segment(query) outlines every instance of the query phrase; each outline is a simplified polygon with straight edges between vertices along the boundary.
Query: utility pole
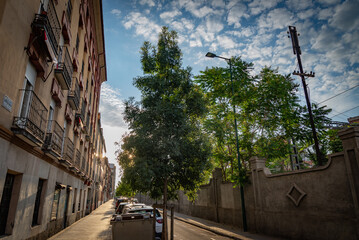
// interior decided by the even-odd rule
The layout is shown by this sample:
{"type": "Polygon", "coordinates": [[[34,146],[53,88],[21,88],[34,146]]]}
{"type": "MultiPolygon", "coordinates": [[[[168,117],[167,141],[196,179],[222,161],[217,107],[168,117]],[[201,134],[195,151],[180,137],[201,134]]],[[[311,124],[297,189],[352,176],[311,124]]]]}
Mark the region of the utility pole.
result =
{"type": "Polygon", "coordinates": [[[293,75],[298,75],[301,77],[302,83],[304,90],[309,116],[315,147],[316,155],[319,167],[320,166],[322,165],[321,151],[320,153],[318,138],[317,137],[316,130],[313,118],[312,110],[311,109],[311,105],[307,90],[307,85],[305,81],[305,77],[314,77],[315,73],[314,72],[310,72],[309,74],[304,72],[303,69],[300,54],[301,56],[301,50],[299,44],[298,35],[296,29],[297,28],[293,26],[289,26],[289,31],[292,42],[293,52],[297,57],[300,72],[293,71],[293,75]]]}

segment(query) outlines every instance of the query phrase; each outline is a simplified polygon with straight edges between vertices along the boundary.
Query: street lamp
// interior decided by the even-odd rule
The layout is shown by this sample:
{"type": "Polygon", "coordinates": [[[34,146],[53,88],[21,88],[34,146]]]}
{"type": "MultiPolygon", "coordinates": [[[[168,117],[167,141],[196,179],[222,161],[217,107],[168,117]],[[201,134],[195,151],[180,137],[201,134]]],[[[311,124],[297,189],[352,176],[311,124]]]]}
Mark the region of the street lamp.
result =
{"type": "MultiPolygon", "coordinates": [[[[220,58],[226,60],[230,67],[230,75],[232,91],[232,103],[234,115],[235,132],[236,140],[237,155],[239,172],[240,174],[241,168],[241,167],[239,147],[238,132],[237,128],[236,111],[235,106],[233,102],[234,90],[232,72],[232,63],[230,58],[228,58],[222,57],[210,52],[209,51],[206,55],[206,57],[213,58],[220,58]]],[[[240,186],[241,203],[242,211],[243,231],[247,231],[247,224],[245,207],[244,194],[243,186],[241,184],[240,186]]]]}

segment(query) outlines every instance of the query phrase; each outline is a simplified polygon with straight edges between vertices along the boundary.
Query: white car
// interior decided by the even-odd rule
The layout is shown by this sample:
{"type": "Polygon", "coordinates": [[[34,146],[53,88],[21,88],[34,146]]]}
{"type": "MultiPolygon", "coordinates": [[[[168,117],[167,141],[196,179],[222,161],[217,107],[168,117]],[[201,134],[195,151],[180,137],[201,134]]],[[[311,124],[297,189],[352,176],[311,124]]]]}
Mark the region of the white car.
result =
{"type": "MultiPolygon", "coordinates": [[[[134,206],[126,208],[123,210],[123,214],[139,213],[140,214],[150,214],[150,217],[153,218],[153,207],[144,205],[146,206],[134,206]]],[[[156,239],[159,238],[161,238],[162,233],[162,229],[163,219],[159,211],[156,208],[156,239]]]]}

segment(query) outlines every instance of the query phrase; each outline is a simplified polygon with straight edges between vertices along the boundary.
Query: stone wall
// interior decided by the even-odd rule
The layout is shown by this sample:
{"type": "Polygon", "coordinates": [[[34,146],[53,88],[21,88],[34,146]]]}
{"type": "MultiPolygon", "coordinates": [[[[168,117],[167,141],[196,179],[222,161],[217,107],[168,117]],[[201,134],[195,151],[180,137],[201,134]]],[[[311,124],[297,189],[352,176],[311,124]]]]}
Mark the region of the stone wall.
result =
{"type": "MultiPolygon", "coordinates": [[[[359,127],[342,130],[339,135],[343,142],[344,152],[329,155],[329,160],[326,165],[312,169],[299,170],[292,172],[277,174],[272,174],[265,166],[265,160],[254,157],[251,161],[250,183],[244,187],[245,205],[248,228],[249,232],[257,232],[268,235],[282,237],[289,239],[347,239],[359,239],[359,127]]],[[[184,194],[180,191],[178,200],[170,203],[175,204],[175,210],[182,213],[236,226],[242,227],[242,214],[239,188],[234,188],[232,183],[222,182],[221,169],[216,169],[209,184],[201,187],[198,197],[194,203],[189,202],[184,194]]]]}

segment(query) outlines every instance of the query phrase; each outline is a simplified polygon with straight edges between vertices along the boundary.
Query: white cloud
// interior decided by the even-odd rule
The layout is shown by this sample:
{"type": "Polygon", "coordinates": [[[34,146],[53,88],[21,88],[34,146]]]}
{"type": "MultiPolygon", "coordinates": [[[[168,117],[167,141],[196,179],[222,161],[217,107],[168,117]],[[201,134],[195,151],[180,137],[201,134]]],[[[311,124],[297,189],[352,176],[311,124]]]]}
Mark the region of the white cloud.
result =
{"type": "Polygon", "coordinates": [[[303,20],[310,18],[314,15],[315,15],[315,11],[313,9],[310,9],[300,12],[297,14],[300,19],[305,19],[303,20]]]}
{"type": "Polygon", "coordinates": [[[120,127],[127,128],[127,124],[124,122],[123,118],[124,104],[120,96],[119,89],[113,89],[110,85],[105,82],[106,83],[103,83],[101,88],[100,107],[101,117],[102,123],[107,125],[120,127]]]}
{"type": "Polygon", "coordinates": [[[155,6],[155,2],[152,0],[140,0],[139,4],[140,3],[142,5],[147,5],[151,7],[154,7],[155,6]]]}
{"type": "Polygon", "coordinates": [[[215,10],[212,8],[206,5],[203,6],[203,2],[201,1],[183,0],[179,0],[177,3],[180,8],[185,8],[185,10],[189,12],[194,16],[198,18],[202,18],[208,15],[215,14],[215,15],[219,15],[223,14],[223,11],[221,10],[215,10]]]}
{"type": "Polygon", "coordinates": [[[217,40],[219,45],[225,49],[231,49],[236,47],[237,45],[231,38],[227,36],[219,35],[218,37],[217,35],[217,40]]]}
{"type": "Polygon", "coordinates": [[[336,7],[335,8],[335,12],[333,17],[330,21],[330,25],[345,31],[350,31],[359,28],[359,16],[358,12],[359,6],[359,1],[355,0],[348,0],[341,4],[336,7]]]}
{"type": "Polygon", "coordinates": [[[286,3],[287,7],[292,10],[294,9],[297,10],[303,10],[308,8],[313,7],[313,3],[312,0],[287,0],[286,3]]]}
{"type": "Polygon", "coordinates": [[[251,14],[255,15],[259,14],[268,9],[270,9],[276,6],[281,0],[274,0],[270,1],[266,0],[255,0],[248,4],[248,6],[250,10],[251,14]]]}
{"type": "Polygon", "coordinates": [[[249,18],[250,17],[248,13],[247,12],[247,7],[243,4],[237,4],[230,8],[229,10],[227,18],[227,21],[229,25],[234,25],[235,28],[237,28],[241,27],[241,25],[240,21],[242,17],[247,18],[249,18]]]}
{"type": "Polygon", "coordinates": [[[127,29],[133,28],[134,26],[136,35],[142,35],[144,38],[149,39],[152,41],[156,41],[158,37],[158,33],[161,31],[161,27],[157,24],[141,14],[142,13],[136,12],[131,12],[130,14],[126,16],[124,21],[123,22],[124,27],[127,29]]]}
{"type": "Polygon", "coordinates": [[[221,31],[224,27],[224,25],[217,19],[207,18],[206,23],[206,28],[207,28],[209,32],[217,33],[221,31]]]}
{"type": "Polygon", "coordinates": [[[110,13],[116,16],[116,17],[120,17],[121,15],[121,11],[118,9],[113,9],[113,11],[112,9],[110,13]]]}
{"type": "Polygon", "coordinates": [[[331,17],[332,17],[334,13],[334,9],[332,8],[324,8],[326,9],[322,9],[319,11],[318,18],[320,20],[327,20],[331,17]]]}
{"type": "Polygon", "coordinates": [[[326,5],[331,5],[335,4],[340,3],[341,0],[318,0],[318,2],[319,2],[326,5]]]}
{"type": "Polygon", "coordinates": [[[294,15],[285,8],[276,8],[278,9],[271,10],[268,14],[264,14],[260,16],[258,22],[258,26],[261,28],[268,28],[272,30],[285,28],[289,25],[291,25],[295,22],[293,16],[294,15]]]}
{"type": "Polygon", "coordinates": [[[160,14],[160,18],[164,20],[165,20],[165,22],[169,23],[177,16],[181,15],[182,13],[176,9],[176,10],[164,12],[160,14]]]}

